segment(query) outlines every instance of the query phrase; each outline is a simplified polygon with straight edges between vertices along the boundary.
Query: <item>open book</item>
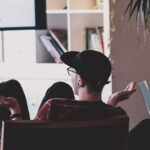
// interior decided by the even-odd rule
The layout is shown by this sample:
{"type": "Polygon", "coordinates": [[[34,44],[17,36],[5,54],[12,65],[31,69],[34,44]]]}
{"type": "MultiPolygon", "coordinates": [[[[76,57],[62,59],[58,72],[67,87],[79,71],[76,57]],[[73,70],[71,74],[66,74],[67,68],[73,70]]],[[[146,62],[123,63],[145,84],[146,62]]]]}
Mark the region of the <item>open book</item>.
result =
{"type": "Polygon", "coordinates": [[[143,81],[139,83],[138,86],[140,90],[140,92],[142,96],[145,103],[147,109],[150,115],[150,94],[149,87],[146,81],[143,81]]]}

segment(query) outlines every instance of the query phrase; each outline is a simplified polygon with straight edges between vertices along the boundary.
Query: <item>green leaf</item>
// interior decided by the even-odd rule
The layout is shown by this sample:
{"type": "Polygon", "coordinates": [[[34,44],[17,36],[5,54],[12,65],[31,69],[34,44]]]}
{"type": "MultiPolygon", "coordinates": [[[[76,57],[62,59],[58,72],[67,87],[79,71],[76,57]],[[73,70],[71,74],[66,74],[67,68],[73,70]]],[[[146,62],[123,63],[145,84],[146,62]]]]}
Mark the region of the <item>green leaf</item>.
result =
{"type": "Polygon", "coordinates": [[[150,31],[150,0],[130,0],[125,10],[124,15],[128,14],[128,19],[132,19],[131,18],[136,11],[136,13],[137,25],[141,25],[139,24],[143,22],[144,24],[145,31],[146,30],[150,31]]]}
{"type": "Polygon", "coordinates": [[[128,17],[131,17],[135,11],[136,8],[137,10],[138,6],[139,8],[141,4],[141,0],[137,0],[134,4],[134,5],[131,11],[130,12],[130,16],[128,17]]]}
{"type": "Polygon", "coordinates": [[[133,1],[134,0],[131,0],[128,5],[124,13],[124,15],[130,10],[132,9],[133,1]]]}

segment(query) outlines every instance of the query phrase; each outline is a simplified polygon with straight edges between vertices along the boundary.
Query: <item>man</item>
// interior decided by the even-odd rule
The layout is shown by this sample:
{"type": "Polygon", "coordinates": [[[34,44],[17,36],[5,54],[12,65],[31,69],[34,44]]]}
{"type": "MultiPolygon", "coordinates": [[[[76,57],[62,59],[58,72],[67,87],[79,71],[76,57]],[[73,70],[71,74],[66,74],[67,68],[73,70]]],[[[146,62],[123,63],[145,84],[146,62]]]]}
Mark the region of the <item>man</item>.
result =
{"type": "MultiPolygon", "coordinates": [[[[80,111],[75,108],[79,108],[84,106],[84,112],[88,109],[91,113],[91,108],[93,114],[97,115],[99,114],[99,116],[96,116],[102,118],[115,116],[120,115],[125,115],[125,112],[120,108],[116,108],[112,106],[114,106],[120,101],[125,99],[129,97],[135,90],[134,88],[135,84],[134,82],[130,83],[126,90],[124,91],[118,92],[114,94],[110,97],[109,103],[110,105],[105,104],[102,102],[101,95],[104,85],[109,83],[108,79],[111,73],[111,64],[108,58],[104,55],[99,52],[91,50],[87,50],[80,53],[74,51],[68,52],[62,55],[61,58],[62,61],[69,66],[68,71],[69,75],[70,74],[75,94],[79,95],[79,100],[77,101],[71,101],[59,99],[51,99],[46,102],[40,110],[37,115],[35,119],[38,120],[48,120],[51,110],[53,110],[52,104],[60,103],[64,106],[63,107],[67,105],[71,106],[72,105],[77,107],[70,107],[76,110],[74,112],[80,111]],[[95,112],[92,110],[96,110],[95,112]]],[[[19,107],[19,106],[14,99],[8,101],[6,97],[6,99],[5,100],[0,100],[1,104],[5,105],[7,104],[8,107],[11,111],[14,117],[21,113],[19,107]],[[8,102],[6,104],[2,104],[4,103],[4,101],[8,102]]],[[[62,115],[60,118],[63,120],[67,118],[71,113],[67,111],[68,116],[62,115]],[[64,116],[65,118],[61,117],[64,116]]],[[[79,112],[80,117],[76,115],[77,119],[83,119],[87,117],[87,115],[83,115],[82,117],[79,112]]],[[[93,115],[88,119],[94,118],[94,115],[93,115]]],[[[64,111],[69,110],[71,109],[67,107],[68,108],[64,111]]]]}
{"type": "MultiPolygon", "coordinates": [[[[70,67],[66,70],[68,70],[68,74],[71,76],[72,86],[73,84],[74,93],[79,96],[79,100],[77,101],[65,101],[58,99],[54,99],[50,100],[46,103],[45,104],[38,113],[35,119],[38,120],[48,120],[48,118],[58,120],[71,120],[69,119],[75,120],[92,119],[98,117],[102,118],[115,116],[120,115],[125,115],[125,112],[120,108],[115,108],[111,106],[109,106],[111,105],[115,106],[118,103],[116,99],[119,97],[120,99],[119,101],[126,98],[136,90],[134,89],[135,83],[133,82],[125,89],[127,90],[131,87],[130,92],[126,93],[119,92],[110,97],[109,104],[111,104],[109,105],[103,103],[101,97],[101,95],[104,85],[109,83],[108,79],[111,73],[111,64],[108,58],[104,55],[99,52],[91,50],[87,50],[80,53],[74,51],[68,52],[61,56],[61,60],[70,67]],[[56,109],[56,108],[55,108],[51,106],[55,105],[55,107],[57,102],[57,109],[63,110],[57,114],[57,117],[54,117],[56,114],[52,115],[52,117],[50,117],[53,110],[52,108],[56,109]],[[88,109],[90,115],[91,111],[89,108],[96,110],[95,111],[95,112],[92,110],[92,113],[94,115],[89,117],[87,110],[86,112],[84,111],[88,109]],[[79,110],[80,107],[85,108],[85,110],[79,110]],[[62,105],[61,109],[60,105],[62,105]],[[117,95],[120,94],[122,95],[117,95]]],[[[57,113],[57,110],[55,112],[57,113]]]]}

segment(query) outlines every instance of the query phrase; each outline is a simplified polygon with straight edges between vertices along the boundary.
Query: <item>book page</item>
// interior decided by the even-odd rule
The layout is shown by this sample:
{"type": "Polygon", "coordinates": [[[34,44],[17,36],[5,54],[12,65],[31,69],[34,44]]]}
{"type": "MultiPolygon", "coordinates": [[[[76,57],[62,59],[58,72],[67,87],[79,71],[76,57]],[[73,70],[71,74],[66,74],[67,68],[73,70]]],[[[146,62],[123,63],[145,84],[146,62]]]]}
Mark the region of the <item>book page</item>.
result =
{"type": "Polygon", "coordinates": [[[142,96],[144,100],[144,101],[149,113],[150,113],[150,93],[148,85],[146,81],[143,81],[139,83],[138,86],[140,90],[142,96]]]}

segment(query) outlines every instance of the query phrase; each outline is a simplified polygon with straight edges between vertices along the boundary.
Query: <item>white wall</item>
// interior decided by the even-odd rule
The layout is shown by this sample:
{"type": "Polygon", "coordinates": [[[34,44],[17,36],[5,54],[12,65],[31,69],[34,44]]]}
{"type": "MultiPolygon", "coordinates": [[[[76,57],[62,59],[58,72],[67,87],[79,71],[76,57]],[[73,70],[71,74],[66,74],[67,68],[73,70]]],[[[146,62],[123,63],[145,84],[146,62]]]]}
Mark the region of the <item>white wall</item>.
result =
{"type": "MultiPolygon", "coordinates": [[[[143,80],[147,80],[150,86],[150,65],[149,67],[150,61],[150,44],[149,39],[150,41],[150,36],[147,36],[146,41],[145,43],[140,43],[138,37],[139,35],[142,37],[141,40],[143,40],[142,33],[144,32],[140,32],[137,36],[137,30],[136,21],[133,17],[129,24],[126,17],[121,24],[121,18],[123,15],[125,8],[126,7],[129,0],[119,0],[116,8],[116,12],[114,20],[114,22],[116,26],[116,31],[113,38],[111,49],[112,57],[114,61],[113,80],[113,92],[121,89],[124,88],[126,84],[134,79],[137,83],[143,80]],[[145,44],[142,49],[141,44],[145,44]]],[[[141,120],[150,116],[147,112],[145,105],[141,96],[139,92],[139,90],[137,90],[137,92],[132,96],[130,100],[121,103],[121,105],[127,112],[130,118],[130,128],[131,128],[141,120]]]]}

